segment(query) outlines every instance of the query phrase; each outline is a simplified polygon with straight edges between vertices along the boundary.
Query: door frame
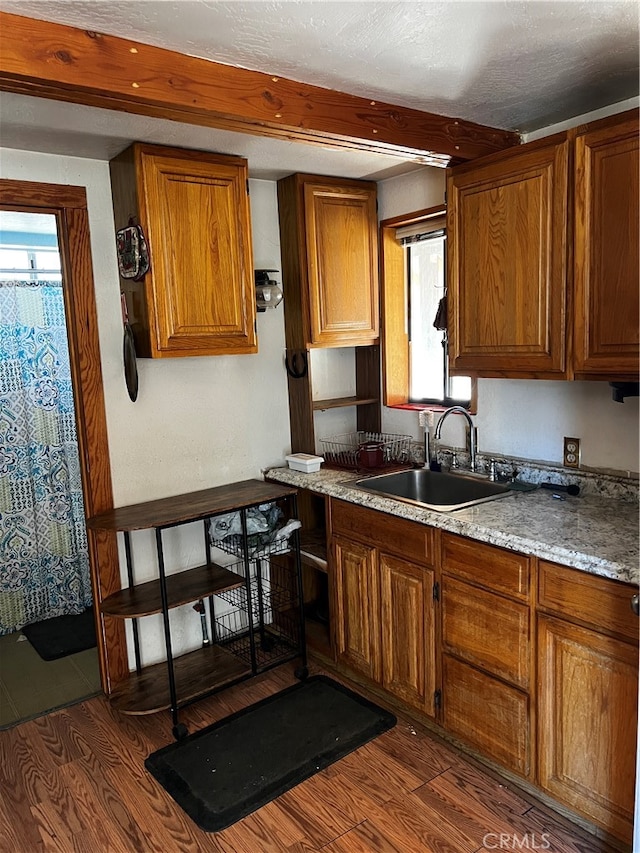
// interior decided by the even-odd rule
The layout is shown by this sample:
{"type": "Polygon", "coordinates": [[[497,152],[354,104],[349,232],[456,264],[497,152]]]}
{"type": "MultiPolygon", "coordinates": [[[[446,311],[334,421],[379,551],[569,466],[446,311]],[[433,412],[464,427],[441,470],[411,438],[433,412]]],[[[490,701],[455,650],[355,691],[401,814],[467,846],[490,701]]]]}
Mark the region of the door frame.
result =
{"type": "MultiPolygon", "coordinates": [[[[62,272],[64,300],[85,512],[87,518],[113,508],[113,498],[103,383],[102,377],[86,192],[84,187],[4,179],[0,179],[0,209],[55,214],[57,223],[62,272]]],[[[100,603],[109,594],[121,588],[117,540],[114,532],[88,530],[87,536],[101,682],[105,694],[110,694],[116,684],[126,678],[129,670],[124,625],[122,621],[104,617],[100,611],[100,603]]]]}

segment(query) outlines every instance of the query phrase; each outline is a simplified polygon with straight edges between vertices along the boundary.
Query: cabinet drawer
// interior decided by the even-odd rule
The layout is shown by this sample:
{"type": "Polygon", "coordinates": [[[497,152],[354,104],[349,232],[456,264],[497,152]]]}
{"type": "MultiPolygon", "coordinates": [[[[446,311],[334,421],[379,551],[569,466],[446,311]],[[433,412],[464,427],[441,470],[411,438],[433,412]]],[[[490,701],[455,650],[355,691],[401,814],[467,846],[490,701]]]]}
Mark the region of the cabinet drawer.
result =
{"type": "Polygon", "coordinates": [[[450,534],[444,534],[442,540],[443,568],[446,572],[501,593],[523,601],[528,601],[530,593],[530,559],[524,555],[450,534]]]}
{"type": "Polygon", "coordinates": [[[528,776],[530,772],[530,740],[529,699],[527,695],[445,654],[443,658],[443,721],[446,728],[504,766],[524,776],[528,776]]]}
{"type": "Polygon", "coordinates": [[[369,509],[341,501],[331,499],[331,527],[333,533],[338,533],[381,549],[387,552],[407,557],[421,564],[433,565],[435,552],[434,541],[435,529],[369,509]]]}
{"type": "Polygon", "coordinates": [[[559,615],[568,620],[586,624],[604,633],[622,637],[637,642],[640,621],[631,608],[631,597],[639,591],[635,586],[540,560],[539,569],[539,607],[544,610],[559,615]]]}
{"type": "Polygon", "coordinates": [[[443,581],[442,606],[442,633],[444,650],[518,686],[526,690],[529,685],[530,659],[530,611],[528,606],[510,601],[457,580],[444,576],[443,581]]]}

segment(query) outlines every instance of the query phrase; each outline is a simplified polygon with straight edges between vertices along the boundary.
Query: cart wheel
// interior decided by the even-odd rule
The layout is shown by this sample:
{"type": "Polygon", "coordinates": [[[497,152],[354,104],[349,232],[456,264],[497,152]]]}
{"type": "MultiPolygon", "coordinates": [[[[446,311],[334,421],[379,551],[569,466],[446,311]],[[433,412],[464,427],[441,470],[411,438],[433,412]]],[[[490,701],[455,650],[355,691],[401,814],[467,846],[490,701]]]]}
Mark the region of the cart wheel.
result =
{"type": "Polygon", "coordinates": [[[182,740],[187,737],[189,733],[187,727],[183,723],[179,723],[173,727],[173,732],[174,738],[178,741],[182,740]]]}
{"type": "Polygon", "coordinates": [[[305,666],[301,667],[297,667],[294,672],[295,677],[302,681],[306,680],[309,674],[309,669],[305,666]]]}

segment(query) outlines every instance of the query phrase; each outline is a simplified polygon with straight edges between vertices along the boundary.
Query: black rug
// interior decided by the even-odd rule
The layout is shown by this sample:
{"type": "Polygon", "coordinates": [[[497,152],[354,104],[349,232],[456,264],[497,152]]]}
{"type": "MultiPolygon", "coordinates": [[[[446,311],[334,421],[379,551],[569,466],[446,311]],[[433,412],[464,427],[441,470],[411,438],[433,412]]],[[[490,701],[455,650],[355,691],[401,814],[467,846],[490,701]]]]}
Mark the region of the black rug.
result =
{"type": "Polygon", "coordinates": [[[79,615],[65,615],[24,626],[20,631],[26,637],[42,659],[46,661],[55,660],[96,646],[96,639],[93,609],[92,606],[79,615]]]}
{"type": "Polygon", "coordinates": [[[198,826],[205,831],[218,831],[224,829],[395,725],[397,719],[388,712],[325,676],[313,676],[150,755],[144,765],[198,826]]]}

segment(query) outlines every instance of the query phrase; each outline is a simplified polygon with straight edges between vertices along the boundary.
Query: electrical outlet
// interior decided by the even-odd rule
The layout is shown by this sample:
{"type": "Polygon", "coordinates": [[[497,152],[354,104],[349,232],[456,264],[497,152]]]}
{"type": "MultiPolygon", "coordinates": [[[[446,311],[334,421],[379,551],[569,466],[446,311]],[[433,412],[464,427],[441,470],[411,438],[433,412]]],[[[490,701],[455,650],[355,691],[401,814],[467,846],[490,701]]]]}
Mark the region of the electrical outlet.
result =
{"type": "Polygon", "coordinates": [[[564,437],[564,444],[563,463],[565,467],[579,468],[580,464],[580,439],[578,438],[564,437]]]}

